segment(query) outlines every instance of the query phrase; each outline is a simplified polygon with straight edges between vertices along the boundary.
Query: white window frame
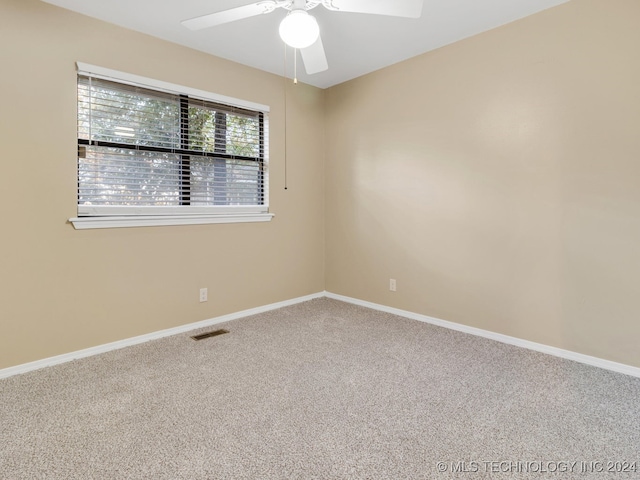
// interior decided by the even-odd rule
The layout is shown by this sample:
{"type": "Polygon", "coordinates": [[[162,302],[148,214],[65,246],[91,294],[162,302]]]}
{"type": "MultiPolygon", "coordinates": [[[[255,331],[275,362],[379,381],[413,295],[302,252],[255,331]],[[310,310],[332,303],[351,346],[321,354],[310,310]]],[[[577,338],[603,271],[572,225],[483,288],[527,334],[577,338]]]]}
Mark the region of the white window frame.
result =
{"type": "MultiPolygon", "coordinates": [[[[166,207],[161,211],[165,214],[153,215],[159,210],[153,206],[123,207],[111,209],[112,214],[104,216],[98,208],[94,210],[86,206],[78,207],[78,216],[69,219],[75,229],[85,229],[154,226],[228,223],[269,222],[275,214],[270,213],[268,202],[269,195],[268,168],[269,138],[268,121],[266,121],[264,135],[264,164],[266,173],[264,179],[264,204],[257,206],[230,206],[225,208],[223,212],[212,213],[205,207],[196,208],[190,207],[187,214],[184,207],[176,207],[167,211],[166,207]]],[[[186,95],[193,98],[261,112],[267,117],[270,110],[269,106],[209,92],[89,64],[77,62],[77,74],[157,90],[168,93],[186,95]]]]}

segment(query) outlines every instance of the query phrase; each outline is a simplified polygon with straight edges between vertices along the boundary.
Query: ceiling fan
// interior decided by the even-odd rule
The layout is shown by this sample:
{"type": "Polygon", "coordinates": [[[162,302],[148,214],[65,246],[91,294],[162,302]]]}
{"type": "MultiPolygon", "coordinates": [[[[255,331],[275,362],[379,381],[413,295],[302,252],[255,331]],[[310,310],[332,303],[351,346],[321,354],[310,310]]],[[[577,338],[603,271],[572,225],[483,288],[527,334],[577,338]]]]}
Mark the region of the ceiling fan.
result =
{"type": "Polygon", "coordinates": [[[330,11],[361,13],[411,18],[417,18],[421,15],[423,0],[264,0],[258,2],[189,19],[181,22],[186,27],[192,30],[199,30],[263,14],[268,14],[280,7],[290,11],[282,21],[279,28],[280,36],[286,44],[300,50],[307,74],[314,74],[329,69],[317,22],[317,20],[307,12],[321,4],[330,11]]]}

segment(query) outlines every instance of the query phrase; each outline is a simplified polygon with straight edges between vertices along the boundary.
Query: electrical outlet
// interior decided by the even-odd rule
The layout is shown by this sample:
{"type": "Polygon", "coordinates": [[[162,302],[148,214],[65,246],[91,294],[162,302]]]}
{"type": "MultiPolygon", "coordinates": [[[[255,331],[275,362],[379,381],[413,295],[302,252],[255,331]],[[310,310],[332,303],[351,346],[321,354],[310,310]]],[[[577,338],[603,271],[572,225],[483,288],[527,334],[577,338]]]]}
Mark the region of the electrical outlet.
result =
{"type": "Polygon", "coordinates": [[[389,282],[389,290],[395,292],[396,290],[396,279],[390,279],[389,282]]]}
{"type": "Polygon", "coordinates": [[[205,302],[208,301],[208,289],[206,288],[201,288],[200,291],[199,301],[201,302],[205,302]]]}

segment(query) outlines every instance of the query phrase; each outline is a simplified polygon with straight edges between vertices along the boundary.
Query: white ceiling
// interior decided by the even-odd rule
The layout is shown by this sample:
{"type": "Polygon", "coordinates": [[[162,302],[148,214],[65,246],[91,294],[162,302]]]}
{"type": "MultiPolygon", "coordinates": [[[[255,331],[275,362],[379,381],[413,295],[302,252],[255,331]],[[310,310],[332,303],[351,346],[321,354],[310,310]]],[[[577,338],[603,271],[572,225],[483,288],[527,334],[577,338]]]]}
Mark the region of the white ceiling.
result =
{"type": "MultiPolygon", "coordinates": [[[[298,80],[324,89],[406,59],[563,3],[569,0],[425,0],[421,19],[412,19],[329,11],[321,5],[310,11],[318,20],[329,65],[329,70],[313,75],[307,75],[300,60],[298,64],[298,80]]],[[[42,0],[49,3],[134,30],[279,75],[284,73],[284,45],[278,35],[279,22],[288,12],[279,8],[274,12],[199,31],[191,31],[180,24],[182,20],[251,3],[249,0],[42,0]]],[[[292,57],[290,52],[287,75],[292,76],[292,57]]]]}

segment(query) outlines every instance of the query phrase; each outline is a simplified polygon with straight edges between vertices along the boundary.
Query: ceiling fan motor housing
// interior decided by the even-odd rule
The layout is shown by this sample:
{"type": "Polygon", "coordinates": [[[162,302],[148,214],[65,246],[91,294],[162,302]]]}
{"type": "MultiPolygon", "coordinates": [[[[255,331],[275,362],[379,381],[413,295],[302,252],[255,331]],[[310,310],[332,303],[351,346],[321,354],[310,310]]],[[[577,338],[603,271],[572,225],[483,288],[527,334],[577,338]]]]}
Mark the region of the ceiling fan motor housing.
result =
{"type": "Polygon", "coordinates": [[[284,8],[291,11],[296,10],[305,10],[307,11],[312,9],[324,2],[320,1],[312,0],[314,1],[302,0],[290,0],[292,1],[287,1],[281,6],[284,8]]]}

